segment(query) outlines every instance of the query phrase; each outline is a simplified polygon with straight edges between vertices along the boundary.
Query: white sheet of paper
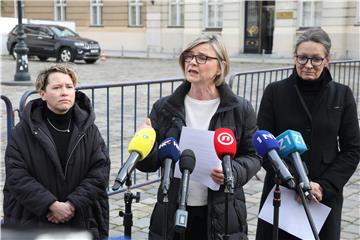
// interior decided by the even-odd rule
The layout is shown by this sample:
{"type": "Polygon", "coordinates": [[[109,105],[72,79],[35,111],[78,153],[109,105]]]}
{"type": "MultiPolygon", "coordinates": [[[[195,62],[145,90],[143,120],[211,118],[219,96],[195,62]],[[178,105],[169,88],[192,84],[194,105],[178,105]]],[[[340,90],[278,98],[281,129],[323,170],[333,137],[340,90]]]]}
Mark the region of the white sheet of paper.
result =
{"type": "MultiPolygon", "coordinates": [[[[184,127],[182,129],[179,145],[180,150],[182,151],[185,149],[190,149],[194,152],[196,159],[195,169],[190,176],[190,180],[193,181],[199,182],[215,191],[220,189],[220,185],[213,181],[210,175],[212,169],[221,166],[221,161],[217,156],[214,148],[213,139],[214,135],[214,131],[201,130],[184,127]]],[[[177,162],[175,168],[174,177],[181,178],[181,173],[179,167],[179,162],[177,162]]]]}
{"type": "MultiPolygon", "coordinates": [[[[295,191],[287,189],[287,188],[280,186],[281,196],[281,204],[279,210],[279,228],[292,234],[299,238],[308,240],[315,239],[313,234],[304,209],[302,203],[295,200],[295,191]]],[[[309,202],[306,202],[314,222],[316,228],[319,233],[331,209],[327,206],[321,203],[318,204],[313,201],[309,202]]],[[[273,225],[273,194],[275,187],[274,187],[267,197],[267,198],[259,214],[259,218],[263,219],[273,225]]]]}

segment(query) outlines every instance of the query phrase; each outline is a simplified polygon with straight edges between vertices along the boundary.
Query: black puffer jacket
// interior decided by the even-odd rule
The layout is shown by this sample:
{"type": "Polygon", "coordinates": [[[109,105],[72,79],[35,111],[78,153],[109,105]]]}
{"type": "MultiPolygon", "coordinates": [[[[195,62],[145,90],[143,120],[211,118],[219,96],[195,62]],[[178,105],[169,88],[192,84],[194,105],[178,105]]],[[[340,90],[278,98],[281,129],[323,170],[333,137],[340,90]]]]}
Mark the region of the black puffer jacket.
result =
{"type": "MultiPolygon", "coordinates": [[[[248,182],[257,172],[260,168],[261,164],[260,160],[256,155],[252,143],[252,136],[257,129],[255,113],[249,102],[244,99],[233,94],[227,83],[218,87],[220,95],[220,104],[216,112],[210,122],[209,130],[214,130],[221,127],[230,128],[234,132],[237,143],[237,149],[236,158],[233,162],[233,171],[235,180],[236,188],[234,195],[229,196],[229,229],[230,239],[247,239],[247,230],[245,198],[242,186],[248,182]]],[[[189,82],[186,81],[178,87],[172,95],[162,98],[155,103],[151,112],[150,116],[152,124],[157,134],[157,145],[167,137],[169,130],[176,131],[180,134],[182,127],[185,126],[185,116],[184,99],[191,86],[189,82]]],[[[162,195],[159,190],[157,202],[151,217],[149,239],[164,239],[163,227],[167,225],[167,239],[173,239],[174,235],[174,222],[175,212],[178,206],[178,197],[180,181],[176,178],[173,178],[169,192],[169,201],[167,210],[163,202],[162,195]],[[164,211],[167,211],[167,219],[164,218],[164,211]]],[[[219,191],[208,190],[208,235],[210,240],[221,239],[221,235],[224,233],[225,199],[224,188],[222,185],[219,191]]],[[[155,146],[152,153],[145,159],[137,164],[137,168],[142,171],[147,172],[155,171],[161,167],[161,163],[157,156],[157,146],[155,146]]]]}
{"type": "Polygon", "coordinates": [[[60,227],[72,227],[90,230],[97,240],[108,237],[109,213],[107,190],[110,166],[110,162],[105,144],[96,125],[94,124],[95,116],[88,98],[82,92],[77,92],[73,113],[74,126],[67,152],[67,160],[65,171],[63,171],[52,137],[47,127],[42,115],[44,104],[40,98],[30,101],[22,114],[22,118],[14,129],[5,152],[6,177],[4,189],[4,222],[6,226],[28,227],[41,229],[47,227],[53,228],[60,227]],[[75,205],[75,217],[65,224],[51,224],[46,217],[50,205],[56,200],[64,202],[68,200],[75,205]]]}

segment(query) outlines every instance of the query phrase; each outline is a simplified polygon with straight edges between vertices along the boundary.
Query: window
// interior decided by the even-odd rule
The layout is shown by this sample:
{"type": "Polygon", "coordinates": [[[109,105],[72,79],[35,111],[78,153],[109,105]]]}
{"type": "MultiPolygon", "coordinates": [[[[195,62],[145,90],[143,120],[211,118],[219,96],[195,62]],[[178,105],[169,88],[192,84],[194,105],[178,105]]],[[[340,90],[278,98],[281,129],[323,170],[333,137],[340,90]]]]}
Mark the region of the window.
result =
{"type": "Polygon", "coordinates": [[[103,0],[90,0],[91,2],[91,25],[96,26],[101,26],[102,24],[102,18],[103,4],[103,0]]]}
{"type": "Polygon", "coordinates": [[[208,28],[222,28],[223,14],[223,1],[221,0],[206,0],[205,3],[205,27],[208,28]]]}
{"type": "Polygon", "coordinates": [[[55,11],[55,17],[54,15],[55,21],[65,21],[66,19],[66,0],[54,0],[55,2],[54,6],[55,8],[54,13],[55,11]]]}
{"type": "Polygon", "coordinates": [[[129,0],[129,26],[143,26],[142,8],[143,6],[142,0],[129,0]]]}
{"type": "Polygon", "coordinates": [[[169,7],[169,26],[184,26],[184,1],[182,0],[170,0],[169,7]]]}
{"type": "Polygon", "coordinates": [[[300,4],[299,9],[299,26],[302,27],[311,27],[320,26],[321,22],[321,14],[322,2],[320,1],[300,1],[299,4],[300,4]]]}
{"type": "Polygon", "coordinates": [[[357,24],[360,24],[360,0],[358,0],[357,3],[357,12],[356,16],[357,14],[357,20],[356,18],[357,22],[356,20],[357,24]]]}
{"type": "MultiPolygon", "coordinates": [[[[16,17],[17,19],[18,15],[17,4],[18,0],[14,0],[14,17],[16,17]]],[[[22,17],[24,17],[24,0],[20,0],[22,12],[22,17]]]]}

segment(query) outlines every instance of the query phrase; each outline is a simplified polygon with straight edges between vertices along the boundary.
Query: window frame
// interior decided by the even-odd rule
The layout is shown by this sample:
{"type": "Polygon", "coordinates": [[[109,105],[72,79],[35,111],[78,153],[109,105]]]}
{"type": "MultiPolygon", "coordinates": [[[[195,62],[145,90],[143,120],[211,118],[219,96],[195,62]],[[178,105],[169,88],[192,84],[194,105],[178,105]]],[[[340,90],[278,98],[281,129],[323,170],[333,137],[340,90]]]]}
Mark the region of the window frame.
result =
{"type": "Polygon", "coordinates": [[[321,21],[321,14],[320,16],[316,16],[316,10],[315,5],[318,1],[318,3],[322,3],[322,1],[314,0],[300,0],[298,3],[298,26],[299,28],[316,27],[320,27],[321,25],[321,23],[320,22],[317,26],[316,23],[316,17],[319,17],[321,21]],[[307,25],[304,24],[304,3],[310,3],[310,23],[307,25]]]}
{"type": "Polygon", "coordinates": [[[358,0],[357,3],[356,19],[356,25],[360,25],[360,0],[358,0]]]}
{"type": "Polygon", "coordinates": [[[102,0],[90,0],[90,20],[91,26],[102,26],[103,24],[103,7],[104,1],[102,0]],[[94,22],[94,13],[93,8],[95,7],[96,9],[96,19],[94,22]]]}
{"type": "Polygon", "coordinates": [[[54,0],[54,20],[57,21],[65,21],[66,19],[66,14],[67,0],[54,0]],[[60,11],[60,16],[58,16],[58,11],[59,13],[60,11]],[[59,8],[59,11],[58,10],[59,8]]]}
{"type": "Polygon", "coordinates": [[[168,22],[168,26],[171,27],[184,27],[184,0],[169,0],[169,9],[168,22]],[[172,21],[173,17],[172,19],[173,14],[177,15],[176,16],[176,22],[175,25],[172,21]],[[176,12],[174,13],[172,11],[172,6],[176,5],[176,12]]]}
{"type": "Polygon", "coordinates": [[[143,1],[141,0],[128,0],[128,26],[131,27],[142,27],[144,26],[143,11],[143,1]],[[133,25],[132,21],[132,16],[133,18],[132,11],[131,11],[134,6],[135,8],[135,22],[133,25]]]}
{"type": "Polygon", "coordinates": [[[223,27],[223,15],[221,15],[221,20],[220,17],[219,17],[221,9],[220,10],[219,5],[222,9],[224,5],[224,1],[222,0],[204,0],[204,21],[205,29],[222,29],[223,27]],[[215,13],[214,20],[214,26],[210,26],[209,23],[209,10],[211,6],[214,6],[214,15],[215,13]],[[216,25],[219,23],[220,21],[220,25],[216,25]]]}

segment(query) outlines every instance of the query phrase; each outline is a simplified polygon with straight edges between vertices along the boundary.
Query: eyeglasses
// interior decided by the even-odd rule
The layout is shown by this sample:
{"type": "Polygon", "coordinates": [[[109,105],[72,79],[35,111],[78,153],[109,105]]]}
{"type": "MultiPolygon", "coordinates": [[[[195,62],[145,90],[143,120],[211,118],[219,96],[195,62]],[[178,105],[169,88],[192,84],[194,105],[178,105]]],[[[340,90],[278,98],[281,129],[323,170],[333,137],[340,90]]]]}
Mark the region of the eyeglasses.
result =
{"type": "Polygon", "coordinates": [[[309,60],[310,60],[311,65],[315,67],[320,66],[325,58],[317,57],[309,57],[301,55],[296,55],[296,59],[298,63],[302,65],[306,65],[309,60]]]}
{"type": "Polygon", "coordinates": [[[198,64],[204,64],[206,63],[208,59],[215,59],[217,60],[218,58],[207,56],[202,54],[196,55],[195,55],[191,53],[184,53],[183,56],[184,61],[188,63],[189,63],[193,60],[194,56],[196,61],[198,64]]]}

